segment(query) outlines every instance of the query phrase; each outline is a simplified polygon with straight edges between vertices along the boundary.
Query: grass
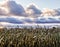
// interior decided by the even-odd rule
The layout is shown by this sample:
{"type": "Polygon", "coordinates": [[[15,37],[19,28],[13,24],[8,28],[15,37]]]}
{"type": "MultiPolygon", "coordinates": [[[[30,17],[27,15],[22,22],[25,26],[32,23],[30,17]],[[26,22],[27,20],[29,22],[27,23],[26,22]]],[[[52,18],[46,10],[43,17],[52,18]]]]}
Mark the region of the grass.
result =
{"type": "Polygon", "coordinates": [[[42,28],[35,28],[37,29],[29,28],[30,29],[26,28],[22,28],[24,29],[19,28],[11,29],[13,28],[9,29],[4,28],[6,29],[0,29],[0,47],[60,47],[60,28],[56,28],[54,27],[50,29],[42,28]]]}

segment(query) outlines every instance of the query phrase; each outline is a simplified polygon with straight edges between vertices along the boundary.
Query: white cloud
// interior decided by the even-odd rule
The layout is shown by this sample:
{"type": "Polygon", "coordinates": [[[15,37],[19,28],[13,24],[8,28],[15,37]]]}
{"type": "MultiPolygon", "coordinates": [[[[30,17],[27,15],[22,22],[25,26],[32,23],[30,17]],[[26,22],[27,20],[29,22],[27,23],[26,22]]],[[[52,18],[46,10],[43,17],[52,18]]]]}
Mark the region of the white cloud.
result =
{"type": "Polygon", "coordinates": [[[29,7],[26,8],[26,13],[29,15],[34,15],[32,16],[36,15],[36,16],[41,14],[41,10],[39,10],[39,9],[35,4],[31,4],[27,6],[29,7]]]}
{"type": "Polygon", "coordinates": [[[44,16],[56,16],[58,12],[53,9],[46,8],[44,9],[43,10],[41,15],[44,16]]]}
{"type": "Polygon", "coordinates": [[[0,12],[1,14],[6,14],[4,13],[6,11],[7,12],[7,15],[24,15],[25,14],[25,11],[23,7],[15,2],[15,1],[6,1],[0,5],[1,10],[0,10],[1,12],[0,12]],[[4,8],[4,9],[1,9],[4,8]],[[2,11],[1,10],[2,10],[2,11]],[[2,12],[2,13],[1,12],[2,12]]]}
{"type": "Polygon", "coordinates": [[[38,16],[39,18],[40,15],[45,16],[56,16],[60,15],[60,9],[49,9],[47,8],[43,9],[43,11],[40,10],[38,6],[33,3],[32,3],[29,5],[28,6],[26,9],[26,10],[21,6],[23,5],[18,4],[14,1],[10,0],[11,1],[8,0],[6,1],[4,3],[4,0],[1,4],[0,2],[0,15],[14,15],[27,16],[27,15],[30,16],[35,16],[33,17],[38,16]]]}
{"type": "Polygon", "coordinates": [[[41,15],[44,16],[48,17],[47,16],[49,17],[50,16],[60,16],[60,9],[53,9],[46,8],[44,9],[43,10],[41,15]]]}

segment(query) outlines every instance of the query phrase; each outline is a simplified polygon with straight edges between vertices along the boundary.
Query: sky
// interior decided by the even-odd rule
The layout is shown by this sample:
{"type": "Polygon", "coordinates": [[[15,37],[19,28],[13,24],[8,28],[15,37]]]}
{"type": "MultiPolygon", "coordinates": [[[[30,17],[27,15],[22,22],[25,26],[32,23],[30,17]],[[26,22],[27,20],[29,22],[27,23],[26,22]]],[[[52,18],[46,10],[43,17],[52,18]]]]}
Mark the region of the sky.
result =
{"type": "Polygon", "coordinates": [[[0,7],[0,25],[5,26],[3,27],[8,27],[6,26],[11,27],[19,25],[26,26],[24,25],[29,26],[31,25],[32,26],[38,25],[37,24],[41,26],[45,25],[43,26],[48,25],[50,26],[53,25],[57,24],[55,25],[58,25],[59,24],[60,26],[60,0],[0,0],[0,4],[1,2],[0,7]],[[52,25],[50,25],[50,24],[51,24],[52,25]]]}
{"type": "MultiPolygon", "coordinates": [[[[32,3],[36,4],[39,8],[39,9],[48,8],[53,9],[60,8],[60,0],[15,0],[16,2],[20,4],[24,7],[26,8],[27,6],[28,5],[32,3]]],[[[0,0],[0,1],[4,1],[2,0],[0,0]]]]}
{"type": "Polygon", "coordinates": [[[33,3],[34,3],[41,9],[46,8],[50,8],[55,9],[56,8],[60,8],[60,0],[14,0],[16,1],[23,5],[25,8],[28,4],[33,3]]]}
{"type": "Polygon", "coordinates": [[[8,22],[6,23],[20,24],[34,24],[47,23],[60,23],[60,1],[58,0],[0,0],[1,4],[0,5],[0,23],[3,22],[1,23],[8,22]],[[31,5],[31,3],[32,3],[32,4],[31,5]],[[28,7],[27,8],[27,6],[28,6],[28,7]],[[37,8],[37,6],[38,6],[38,7],[37,8]],[[44,8],[44,9],[43,10],[43,8],[44,8]]]}
{"type": "Polygon", "coordinates": [[[58,15],[56,16],[60,15],[60,0],[0,0],[1,4],[0,5],[0,15],[25,15],[23,16],[31,15],[29,16],[34,15],[38,16],[37,15],[41,16],[42,15],[46,16],[47,14],[47,16],[51,15],[49,16],[53,15],[51,16],[56,15],[54,16],[58,15]]]}

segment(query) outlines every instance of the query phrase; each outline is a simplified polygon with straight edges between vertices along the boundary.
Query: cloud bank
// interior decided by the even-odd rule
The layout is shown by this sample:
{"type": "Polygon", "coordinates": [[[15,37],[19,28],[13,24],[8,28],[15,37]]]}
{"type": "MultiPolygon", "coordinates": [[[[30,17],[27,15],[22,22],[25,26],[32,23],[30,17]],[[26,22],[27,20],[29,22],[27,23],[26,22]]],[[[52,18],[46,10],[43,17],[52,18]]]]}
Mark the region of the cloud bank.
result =
{"type": "Polygon", "coordinates": [[[29,5],[28,6],[25,11],[25,9],[24,9],[22,5],[18,4],[14,1],[11,0],[9,1],[10,0],[6,1],[1,4],[0,5],[0,15],[11,15],[9,16],[14,15],[25,16],[29,15],[27,16],[59,16],[60,14],[60,8],[56,9],[50,9],[46,8],[42,10],[39,9],[39,7],[36,7],[38,6],[33,3],[29,5]]]}
{"type": "Polygon", "coordinates": [[[11,25],[9,24],[24,24],[28,25],[29,24],[33,24],[34,26],[34,24],[47,23],[60,23],[60,9],[59,8],[57,9],[50,9],[46,8],[42,10],[41,10],[34,4],[28,5],[28,6],[25,10],[22,5],[18,4],[14,1],[5,1],[4,3],[0,4],[0,24],[1,24],[5,25],[3,23],[11,25]],[[26,16],[28,17],[23,17],[26,16]],[[45,15],[46,17],[44,17],[45,15]],[[3,15],[3,16],[2,17],[2,15],[3,15]],[[32,17],[29,17],[30,16],[32,17]],[[36,16],[36,17],[35,18],[35,16],[36,16]],[[47,17],[47,16],[48,16],[49,17],[47,17]],[[51,16],[53,17],[50,17],[51,16]],[[57,17],[54,17],[55,16],[57,17]],[[58,18],[58,16],[59,16],[59,17],[58,18]]]}
{"type": "Polygon", "coordinates": [[[5,16],[1,16],[0,18],[0,22],[6,22],[16,24],[28,24],[26,23],[30,24],[34,24],[33,23],[37,24],[44,23],[60,23],[60,17],[47,17],[49,18],[44,17],[40,17],[34,18],[30,17],[26,17],[14,16],[9,16],[11,17],[5,16]]]}

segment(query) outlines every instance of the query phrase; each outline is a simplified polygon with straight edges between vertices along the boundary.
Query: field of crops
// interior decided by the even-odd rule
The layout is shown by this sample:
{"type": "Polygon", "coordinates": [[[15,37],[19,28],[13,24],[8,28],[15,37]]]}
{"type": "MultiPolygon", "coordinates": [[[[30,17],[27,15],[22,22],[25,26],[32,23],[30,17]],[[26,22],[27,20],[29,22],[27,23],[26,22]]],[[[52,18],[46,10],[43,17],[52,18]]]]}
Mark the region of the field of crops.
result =
{"type": "Polygon", "coordinates": [[[17,28],[13,29],[5,29],[7,28],[3,29],[0,29],[0,47],[60,47],[60,28],[56,28],[54,27],[50,29],[42,28],[35,28],[37,29],[29,28],[30,29],[25,28],[21,29],[17,28]]]}

